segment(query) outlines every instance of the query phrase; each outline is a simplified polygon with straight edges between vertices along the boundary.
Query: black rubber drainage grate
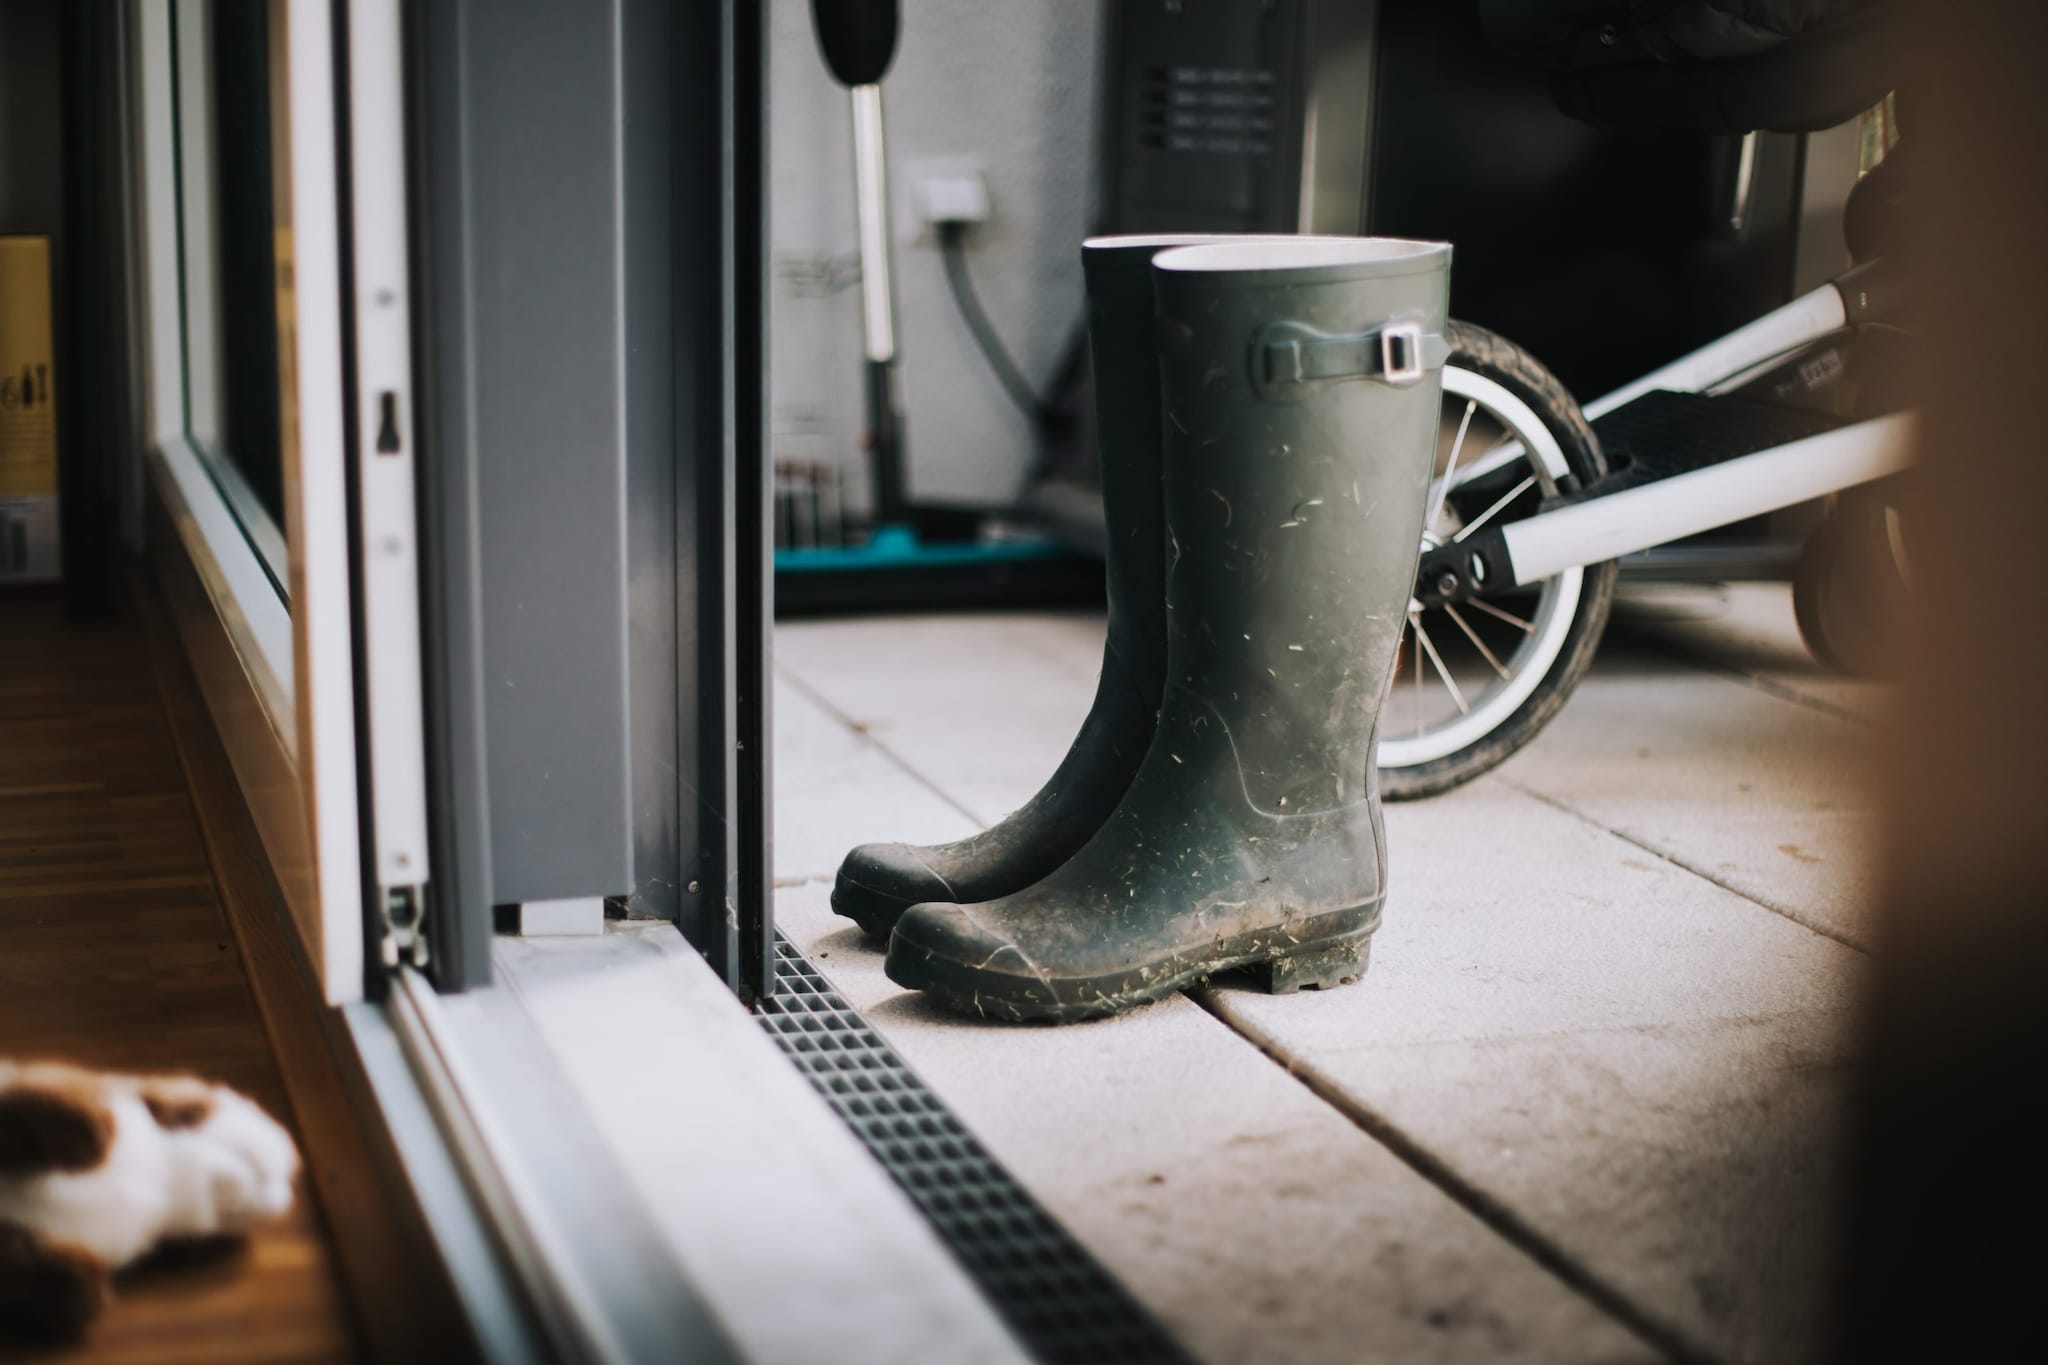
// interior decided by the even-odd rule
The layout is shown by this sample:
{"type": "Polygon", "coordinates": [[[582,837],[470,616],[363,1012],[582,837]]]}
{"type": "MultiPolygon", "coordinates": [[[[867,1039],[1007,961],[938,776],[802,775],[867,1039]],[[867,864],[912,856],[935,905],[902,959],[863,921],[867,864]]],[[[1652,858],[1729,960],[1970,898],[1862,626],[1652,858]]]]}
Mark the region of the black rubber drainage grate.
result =
{"type": "Polygon", "coordinates": [[[913,1200],[1033,1357],[1051,1365],[1098,1365],[1157,1362],[1187,1365],[1189,1359],[1161,1328],[1017,1183],[795,946],[777,935],[776,990],[757,1016],[781,1047],[913,1200]]]}

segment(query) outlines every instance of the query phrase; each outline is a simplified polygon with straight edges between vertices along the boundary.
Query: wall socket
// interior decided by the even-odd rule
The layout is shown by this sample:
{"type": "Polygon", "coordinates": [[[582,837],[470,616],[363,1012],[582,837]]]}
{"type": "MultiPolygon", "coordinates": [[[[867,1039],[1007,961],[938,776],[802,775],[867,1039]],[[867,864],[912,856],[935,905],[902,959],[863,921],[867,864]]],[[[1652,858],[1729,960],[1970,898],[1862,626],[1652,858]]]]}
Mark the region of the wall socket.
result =
{"type": "Polygon", "coordinates": [[[917,224],[917,236],[920,241],[935,236],[938,225],[949,223],[978,224],[988,221],[992,213],[983,160],[970,154],[917,157],[906,162],[901,183],[906,187],[909,199],[907,219],[917,224]]]}

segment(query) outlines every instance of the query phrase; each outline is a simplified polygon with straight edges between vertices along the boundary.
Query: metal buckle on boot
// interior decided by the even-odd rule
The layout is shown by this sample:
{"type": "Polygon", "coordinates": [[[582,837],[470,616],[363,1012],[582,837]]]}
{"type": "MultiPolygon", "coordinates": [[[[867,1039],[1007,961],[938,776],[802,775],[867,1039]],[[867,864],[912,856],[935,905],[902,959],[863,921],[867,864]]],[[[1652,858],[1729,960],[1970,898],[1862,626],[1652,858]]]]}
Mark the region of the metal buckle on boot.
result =
{"type": "Polygon", "coordinates": [[[1252,391],[1266,401],[1299,402],[1322,382],[1373,378],[1396,388],[1413,385],[1444,360],[1448,350],[1441,335],[1425,332],[1423,322],[1408,318],[1356,333],[1332,335],[1298,322],[1272,323],[1254,334],[1249,367],[1252,391]]]}
{"type": "Polygon", "coordinates": [[[1426,369],[1421,325],[1414,322],[1388,323],[1380,329],[1381,379],[1391,386],[1405,386],[1422,380],[1426,369]]]}

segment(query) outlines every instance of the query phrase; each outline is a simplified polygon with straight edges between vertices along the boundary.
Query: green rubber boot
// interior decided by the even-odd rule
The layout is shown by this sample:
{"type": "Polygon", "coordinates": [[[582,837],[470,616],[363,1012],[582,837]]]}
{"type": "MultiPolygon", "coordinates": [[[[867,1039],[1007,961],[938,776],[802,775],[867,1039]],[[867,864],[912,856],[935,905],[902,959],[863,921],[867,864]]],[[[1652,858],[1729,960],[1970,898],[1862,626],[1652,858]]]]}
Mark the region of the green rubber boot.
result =
{"type": "Polygon", "coordinates": [[[1186,235],[1091,238],[1083,247],[1105,516],[1108,632],[1095,702],[1070,749],[1046,785],[1023,806],[984,833],[945,845],[868,844],[852,849],[840,867],[830,902],[835,910],[877,937],[886,937],[904,910],[921,901],[995,899],[1031,885],[1065,861],[1097,831],[1126,791],[1152,736],[1165,680],[1164,553],[1160,402],[1151,260],[1164,249],[1229,239],[1186,235]]]}
{"type": "Polygon", "coordinates": [[[921,903],[899,919],[886,957],[889,977],[958,1011],[993,1019],[1067,1021],[1116,1013],[1231,967],[1250,967],[1257,982],[1274,991],[1340,985],[1362,975],[1384,895],[1385,855],[1375,759],[1377,724],[1411,599],[1437,431],[1451,250],[1447,245],[1374,239],[1301,239],[1200,246],[1162,253],[1154,263],[1165,401],[1167,684],[1157,729],[1127,793],[1105,823],[1071,859],[1025,890],[973,904],[921,903]]]}

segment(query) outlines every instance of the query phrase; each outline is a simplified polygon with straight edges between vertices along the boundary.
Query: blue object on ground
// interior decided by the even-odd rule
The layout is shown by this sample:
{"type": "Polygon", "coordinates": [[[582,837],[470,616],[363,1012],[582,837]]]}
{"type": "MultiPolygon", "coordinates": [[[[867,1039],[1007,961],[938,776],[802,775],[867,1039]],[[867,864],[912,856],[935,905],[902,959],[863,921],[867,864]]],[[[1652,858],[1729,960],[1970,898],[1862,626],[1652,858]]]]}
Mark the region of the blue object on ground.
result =
{"type": "Polygon", "coordinates": [[[876,526],[867,542],[860,546],[777,549],[774,554],[775,572],[799,571],[803,572],[957,566],[1059,559],[1072,553],[1053,540],[1038,538],[992,541],[924,542],[913,526],[898,523],[876,526]]]}

